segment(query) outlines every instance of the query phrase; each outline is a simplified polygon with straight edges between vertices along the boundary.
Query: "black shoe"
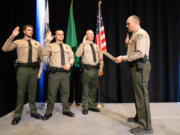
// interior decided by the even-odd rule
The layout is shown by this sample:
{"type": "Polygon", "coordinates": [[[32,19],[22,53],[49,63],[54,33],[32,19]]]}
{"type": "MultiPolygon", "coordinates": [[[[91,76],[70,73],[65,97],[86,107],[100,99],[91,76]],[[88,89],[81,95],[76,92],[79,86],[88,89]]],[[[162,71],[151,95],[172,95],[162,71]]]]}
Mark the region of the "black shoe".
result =
{"type": "Polygon", "coordinates": [[[96,108],[88,108],[88,110],[96,112],[100,112],[100,109],[96,108]]]}
{"type": "Polygon", "coordinates": [[[63,115],[65,115],[69,117],[74,117],[75,116],[74,113],[73,114],[70,110],[69,112],[63,112],[63,115]]]}
{"type": "Polygon", "coordinates": [[[38,113],[35,114],[31,113],[31,117],[35,118],[36,119],[42,119],[42,115],[38,113]]]}
{"type": "Polygon", "coordinates": [[[88,113],[88,110],[87,109],[83,109],[82,113],[85,115],[89,114],[88,113]]]}
{"type": "Polygon", "coordinates": [[[46,113],[42,118],[42,120],[48,120],[52,115],[53,114],[48,114],[46,113]]]}
{"type": "Polygon", "coordinates": [[[134,117],[129,117],[127,120],[127,122],[136,123],[138,123],[138,120],[134,117]]]}
{"type": "Polygon", "coordinates": [[[138,135],[151,134],[153,133],[153,129],[144,129],[137,127],[138,128],[133,128],[129,131],[133,134],[138,135]]]}
{"type": "Polygon", "coordinates": [[[21,118],[19,116],[18,118],[14,118],[11,123],[12,125],[16,125],[20,122],[21,118]]]}

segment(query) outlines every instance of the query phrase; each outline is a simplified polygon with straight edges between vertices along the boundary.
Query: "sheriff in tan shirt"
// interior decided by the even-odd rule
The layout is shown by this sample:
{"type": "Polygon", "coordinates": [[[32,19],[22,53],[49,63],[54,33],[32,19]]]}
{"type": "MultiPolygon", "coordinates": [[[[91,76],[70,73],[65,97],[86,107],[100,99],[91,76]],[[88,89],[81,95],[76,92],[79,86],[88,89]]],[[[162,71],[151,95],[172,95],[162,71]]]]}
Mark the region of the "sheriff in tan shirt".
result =
{"type": "Polygon", "coordinates": [[[135,31],[133,32],[131,37],[128,43],[128,46],[127,55],[121,56],[123,57],[123,61],[129,61],[129,62],[139,59],[143,58],[146,54],[147,58],[149,58],[150,40],[148,33],[140,27],[135,31]]]}
{"type": "Polygon", "coordinates": [[[128,122],[132,122],[135,121],[139,123],[139,127],[130,129],[131,134],[152,134],[153,132],[151,118],[150,106],[149,102],[148,85],[151,68],[151,64],[149,60],[146,60],[145,56],[147,56],[147,59],[149,59],[150,41],[149,35],[148,34],[145,30],[140,27],[140,18],[135,15],[131,15],[126,21],[126,26],[129,32],[132,32],[132,36],[129,40],[129,34],[127,34],[125,42],[128,48],[127,49],[127,55],[119,56],[113,60],[117,63],[122,63],[123,61],[127,61],[131,63],[130,66],[130,71],[132,79],[132,83],[135,97],[136,113],[134,117],[130,118],[127,119],[128,122]]]}

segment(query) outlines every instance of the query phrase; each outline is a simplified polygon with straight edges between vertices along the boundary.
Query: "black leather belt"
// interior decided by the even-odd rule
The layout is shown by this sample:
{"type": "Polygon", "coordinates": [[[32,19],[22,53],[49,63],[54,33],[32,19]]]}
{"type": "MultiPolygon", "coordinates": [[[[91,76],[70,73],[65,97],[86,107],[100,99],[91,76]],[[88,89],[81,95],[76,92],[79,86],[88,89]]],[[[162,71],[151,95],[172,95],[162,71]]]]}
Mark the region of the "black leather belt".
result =
{"type": "Polygon", "coordinates": [[[146,55],[145,54],[144,58],[135,60],[136,61],[129,62],[130,66],[135,66],[139,63],[146,63],[148,60],[146,55]]]}
{"type": "Polygon", "coordinates": [[[47,72],[49,73],[62,72],[69,72],[67,71],[63,68],[50,67],[47,67],[47,72]]]}
{"type": "Polygon", "coordinates": [[[95,65],[83,64],[82,65],[84,68],[89,70],[90,69],[99,69],[99,64],[95,65]]]}
{"type": "Polygon", "coordinates": [[[32,63],[16,63],[17,65],[17,67],[30,67],[34,69],[41,67],[40,66],[39,62],[34,62],[32,63]]]}

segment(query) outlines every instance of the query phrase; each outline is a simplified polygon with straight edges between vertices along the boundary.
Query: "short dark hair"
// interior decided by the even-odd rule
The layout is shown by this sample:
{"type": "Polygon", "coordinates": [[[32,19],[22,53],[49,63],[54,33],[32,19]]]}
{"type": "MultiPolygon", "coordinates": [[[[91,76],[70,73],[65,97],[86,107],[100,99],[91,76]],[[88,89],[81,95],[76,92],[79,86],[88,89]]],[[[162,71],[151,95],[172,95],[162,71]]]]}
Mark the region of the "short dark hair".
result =
{"type": "Polygon", "coordinates": [[[26,30],[27,27],[31,27],[33,30],[33,26],[31,24],[27,24],[23,26],[23,31],[26,30]]]}
{"type": "Polygon", "coordinates": [[[63,33],[65,32],[61,29],[57,29],[57,30],[56,29],[54,35],[55,33],[55,36],[57,31],[62,31],[63,33]]]}
{"type": "Polygon", "coordinates": [[[140,19],[137,15],[133,15],[129,17],[133,18],[132,19],[136,21],[140,24],[140,19]]]}

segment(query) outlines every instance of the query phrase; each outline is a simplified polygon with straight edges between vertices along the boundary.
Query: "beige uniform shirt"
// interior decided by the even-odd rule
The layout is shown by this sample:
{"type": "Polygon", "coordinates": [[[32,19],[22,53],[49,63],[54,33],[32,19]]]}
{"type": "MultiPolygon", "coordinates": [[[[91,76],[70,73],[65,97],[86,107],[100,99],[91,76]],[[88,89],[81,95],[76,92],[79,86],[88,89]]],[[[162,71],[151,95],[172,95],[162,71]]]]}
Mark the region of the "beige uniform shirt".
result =
{"type": "MultiPolygon", "coordinates": [[[[28,57],[29,49],[29,45],[27,39],[25,38],[20,39],[13,41],[15,37],[11,36],[10,36],[3,46],[2,49],[5,52],[11,51],[16,49],[17,53],[17,57],[16,62],[21,63],[28,63],[28,57]]],[[[40,58],[41,62],[39,71],[39,75],[42,71],[42,48],[40,43],[35,40],[31,39],[30,39],[32,46],[32,62],[36,62],[38,61],[38,57],[40,58]]]]}
{"type": "Polygon", "coordinates": [[[100,68],[101,68],[102,62],[102,54],[101,56],[99,46],[93,43],[94,49],[95,49],[96,57],[96,61],[95,63],[93,59],[92,50],[90,45],[91,44],[87,42],[85,43],[81,43],[79,46],[79,47],[76,52],[76,56],[78,57],[82,57],[82,62],[81,60],[82,64],[84,64],[95,65],[100,64],[100,68]]]}
{"type": "Polygon", "coordinates": [[[128,62],[132,61],[142,58],[143,58],[146,54],[148,59],[149,57],[150,43],[150,39],[148,33],[146,31],[139,27],[135,32],[133,32],[131,37],[128,43],[128,46],[127,55],[123,56],[123,61],[130,61],[128,62]]]}
{"type": "MultiPolygon", "coordinates": [[[[61,63],[61,53],[60,46],[58,42],[50,43],[50,41],[48,41],[45,43],[45,47],[44,47],[42,52],[43,54],[43,56],[49,56],[49,65],[53,67],[59,68],[63,68],[62,64],[61,63]]],[[[62,43],[63,45],[65,60],[65,66],[69,67],[73,66],[74,60],[74,54],[70,46],[66,44],[62,43]]]]}

